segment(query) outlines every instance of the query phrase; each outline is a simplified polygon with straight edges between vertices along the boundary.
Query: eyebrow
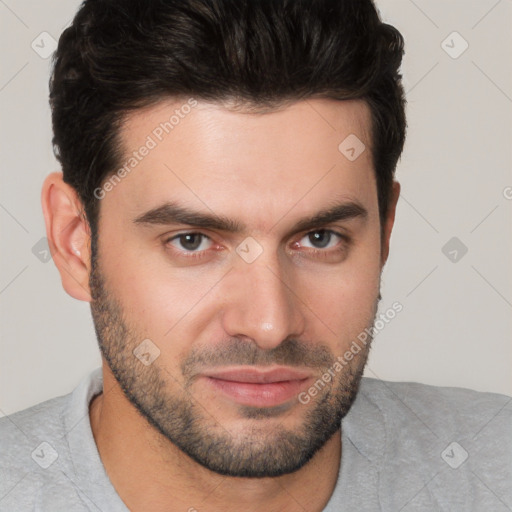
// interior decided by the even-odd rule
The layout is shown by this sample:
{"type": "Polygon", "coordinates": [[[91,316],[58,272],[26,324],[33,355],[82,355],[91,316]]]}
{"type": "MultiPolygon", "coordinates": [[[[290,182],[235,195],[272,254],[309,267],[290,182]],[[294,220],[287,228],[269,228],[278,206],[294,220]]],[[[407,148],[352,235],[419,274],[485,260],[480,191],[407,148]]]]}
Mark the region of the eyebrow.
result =
{"type": "MultiPolygon", "coordinates": [[[[180,205],[175,202],[167,202],[148,211],[133,219],[134,224],[147,225],[161,225],[184,224],[198,228],[209,229],[232,233],[242,233],[247,231],[247,227],[238,221],[224,216],[196,211],[180,205]]],[[[300,219],[296,224],[294,229],[296,232],[305,231],[335,222],[359,218],[366,220],[368,216],[368,210],[357,202],[350,201],[337,203],[327,209],[321,210],[314,215],[300,219]]]]}

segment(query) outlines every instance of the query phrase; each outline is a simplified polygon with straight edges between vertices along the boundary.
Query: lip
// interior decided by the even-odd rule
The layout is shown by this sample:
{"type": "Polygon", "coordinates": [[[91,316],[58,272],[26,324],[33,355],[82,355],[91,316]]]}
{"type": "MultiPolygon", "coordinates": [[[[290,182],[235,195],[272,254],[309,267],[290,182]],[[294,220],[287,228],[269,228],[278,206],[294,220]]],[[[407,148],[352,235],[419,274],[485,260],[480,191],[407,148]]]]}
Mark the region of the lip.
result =
{"type": "Polygon", "coordinates": [[[257,407],[271,407],[280,405],[292,399],[296,399],[301,390],[312,377],[311,372],[285,367],[280,367],[269,369],[259,369],[252,367],[237,367],[235,368],[225,368],[206,372],[202,375],[208,384],[239,404],[257,407]]]}

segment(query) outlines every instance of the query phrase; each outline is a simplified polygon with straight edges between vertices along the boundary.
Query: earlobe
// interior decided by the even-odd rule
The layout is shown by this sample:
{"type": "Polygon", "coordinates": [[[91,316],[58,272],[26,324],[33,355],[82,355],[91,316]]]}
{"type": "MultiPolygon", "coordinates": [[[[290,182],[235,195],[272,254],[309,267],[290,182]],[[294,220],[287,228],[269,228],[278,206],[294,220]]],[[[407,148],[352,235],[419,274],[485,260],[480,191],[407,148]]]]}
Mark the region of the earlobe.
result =
{"type": "Polygon", "coordinates": [[[393,228],[396,210],[397,203],[400,195],[400,191],[401,187],[399,182],[394,181],[392,187],[391,195],[388,208],[388,213],[385,221],[383,238],[381,246],[381,269],[385,264],[389,255],[390,240],[391,234],[393,228]]]}
{"type": "Polygon", "coordinates": [[[54,172],[46,177],[42,187],[41,200],[45,222],[48,241],[53,260],[61,276],[62,285],[67,293],[76,299],[88,302],[92,301],[89,286],[90,260],[90,231],[88,222],[82,210],[82,204],[75,190],[63,181],[63,176],[61,172],[54,172]]]}

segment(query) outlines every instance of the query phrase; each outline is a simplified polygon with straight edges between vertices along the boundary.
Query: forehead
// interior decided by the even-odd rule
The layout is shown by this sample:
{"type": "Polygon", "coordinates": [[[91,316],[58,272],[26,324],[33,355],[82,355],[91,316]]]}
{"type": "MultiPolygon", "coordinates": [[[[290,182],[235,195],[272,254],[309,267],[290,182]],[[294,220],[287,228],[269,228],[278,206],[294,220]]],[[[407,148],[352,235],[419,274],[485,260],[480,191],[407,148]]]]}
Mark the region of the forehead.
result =
{"type": "Polygon", "coordinates": [[[220,104],[184,99],[163,102],[151,107],[132,112],[126,119],[120,132],[124,157],[119,167],[126,169],[121,180],[106,196],[105,206],[110,203],[135,215],[169,201],[179,201],[183,204],[240,218],[270,223],[292,208],[313,211],[340,198],[360,201],[371,212],[377,208],[375,182],[371,155],[370,124],[370,109],[364,101],[340,101],[317,99],[297,102],[277,110],[261,113],[234,110],[220,104]]]}

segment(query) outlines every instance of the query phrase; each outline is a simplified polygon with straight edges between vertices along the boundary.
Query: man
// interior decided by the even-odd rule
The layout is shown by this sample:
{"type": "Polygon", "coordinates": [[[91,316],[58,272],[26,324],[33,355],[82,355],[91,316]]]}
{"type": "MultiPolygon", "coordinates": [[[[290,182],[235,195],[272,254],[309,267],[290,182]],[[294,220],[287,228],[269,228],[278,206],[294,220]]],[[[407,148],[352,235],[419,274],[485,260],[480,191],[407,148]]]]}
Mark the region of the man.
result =
{"type": "MultiPolygon", "coordinates": [[[[72,392],[1,420],[0,510],[61,511],[235,511],[512,510],[511,399],[505,396],[414,384],[388,383],[361,377],[371,343],[380,295],[380,276],[388,255],[400,185],[392,177],[405,140],[405,103],[399,72],[404,42],[396,29],[381,22],[371,1],[204,0],[170,1],[86,0],[58,43],[50,88],[55,150],[64,171],[47,176],[41,195],[48,239],[65,291],[76,299],[89,302],[104,363],[72,392]]],[[[402,309],[396,302],[383,316],[390,319],[402,309]]]]}

